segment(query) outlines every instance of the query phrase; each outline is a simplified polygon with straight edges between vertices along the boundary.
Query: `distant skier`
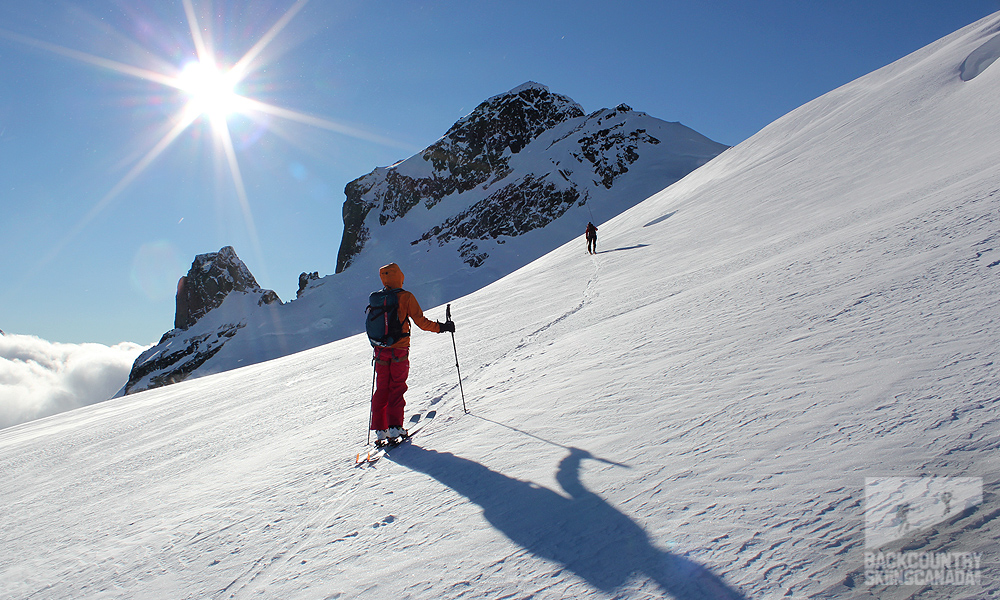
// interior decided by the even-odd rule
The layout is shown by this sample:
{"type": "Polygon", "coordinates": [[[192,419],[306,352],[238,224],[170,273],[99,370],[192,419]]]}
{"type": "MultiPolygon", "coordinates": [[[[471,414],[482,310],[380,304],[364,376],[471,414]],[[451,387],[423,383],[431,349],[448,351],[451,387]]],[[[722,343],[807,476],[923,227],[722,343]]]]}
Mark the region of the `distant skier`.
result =
{"type": "Polygon", "coordinates": [[[586,236],[588,247],[588,252],[591,254],[596,254],[597,240],[597,232],[598,230],[596,226],[594,226],[592,222],[588,222],[586,229],[586,236]]]}
{"type": "Polygon", "coordinates": [[[423,330],[438,333],[455,331],[455,323],[449,320],[443,323],[427,319],[413,294],[402,289],[404,274],[395,262],[380,268],[379,273],[384,288],[371,294],[368,311],[367,326],[368,334],[374,349],[374,364],[376,387],[371,402],[371,429],[376,431],[379,445],[406,437],[407,433],[403,426],[405,401],[404,396],[409,369],[410,319],[423,330]]]}

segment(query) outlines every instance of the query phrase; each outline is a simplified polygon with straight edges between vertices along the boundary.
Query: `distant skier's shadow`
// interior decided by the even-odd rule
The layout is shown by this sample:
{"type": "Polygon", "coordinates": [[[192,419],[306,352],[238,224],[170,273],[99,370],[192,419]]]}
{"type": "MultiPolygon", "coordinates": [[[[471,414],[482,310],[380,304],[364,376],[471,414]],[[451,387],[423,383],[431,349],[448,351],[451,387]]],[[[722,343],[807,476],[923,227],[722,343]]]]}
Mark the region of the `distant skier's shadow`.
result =
{"type": "Polygon", "coordinates": [[[644,248],[649,246],[649,244],[637,244],[637,245],[626,247],[621,247],[608,250],[603,250],[596,252],[599,254],[603,254],[607,253],[623,251],[639,249],[644,248]]]}
{"type": "Polygon", "coordinates": [[[538,557],[561,563],[600,590],[610,593],[624,584],[634,575],[644,574],[657,583],[664,593],[681,600],[708,599],[743,599],[743,595],[730,587],[706,568],[685,558],[672,555],[652,545],[643,529],[626,516],[583,486],[579,478],[580,460],[592,457],[587,451],[573,448],[559,465],[557,480],[570,499],[544,487],[503,475],[475,462],[446,453],[411,446],[392,454],[391,460],[416,471],[426,473],[482,507],[485,518],[508,538],[538,557]]]}

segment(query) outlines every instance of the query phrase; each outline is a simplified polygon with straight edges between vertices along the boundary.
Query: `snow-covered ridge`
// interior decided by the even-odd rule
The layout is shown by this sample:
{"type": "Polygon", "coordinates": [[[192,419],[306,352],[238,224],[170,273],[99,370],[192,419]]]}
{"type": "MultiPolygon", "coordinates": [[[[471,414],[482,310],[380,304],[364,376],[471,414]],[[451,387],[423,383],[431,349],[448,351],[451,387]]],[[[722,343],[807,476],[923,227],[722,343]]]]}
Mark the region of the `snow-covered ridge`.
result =
{"type": "MultiPolygon", "coordinates": [[[[466,237],[450,249],[475,269],[483,265],[492,254],[479,250],[477,241],[502,236],[493,230],[495,221],[520,217],[527,203],[535,217],[505,229],[504,237],[517,237],[558,219],[574,204],[611,216],[675,181],[720,153],[725,147],[677,124],[661,135],[667,123],[621,105],[614,110],[602,109],[588,116],[576,102],[531,82],[485,101],[451,127],[442,138],[422,152],[387,169],[379,169],[348,184],[344,209],[345,229],[338,257],[338,273],[353,265],[378,229],[383,242],[388,236],[384,228],[421,206],[428,215],[409,219],[406,228],[415,239],[425,241],[437,235],[432,228],[454,228],[459,215],[478,203],[476,232],[455,231],[449,238],[466,237]],[[617,186],[622,179],[627,186],[643,179],[651,184],[624,194],[616,190],[617,209],[603,210],[608,199],[591,197],[592,188],[617,186]],[[498,213],[490,225],[478,218],[483,212],[498,213]],[[412,231],[424,222],[431,222],[433,227],[412,231]],[[618,120],[605,126],[604,120],[618,120]],[[639,173],[625,176],[631,170],[639,173]]],[[[569,238],[560,235],[556,238],[560,243],[569,238]]]]}
{"type": "Polygon", "coordinates": [[[625,210],[710,160],[726,148],[677,123],[668,123],[622,106],[585,115],[578,103],[531,82],[482,103],[424,151],[391,167],[381,167],[347,185],[344,209],[345,226],[336,276],[300,278],[300,292],[293,302],[282,305],[274,294],[259,287],[231,249],[211,254],[219,264],[202,287],[233,293],[259,292],[260,300],[234,300],[223,312],[222,297],[211,293],[212,301],[179,302],[175,328],[137,361],[126,387],[127,393],[267,360],[336,340],[361,331],[367,294],[380,287],[376,269],[391,261],[402,265],[408,286],[425,306],[447,302],[487,285],[582,233],[588,221],[599,222],[625,210]],[[205,309],[189,310],[189,306],[211,306],[213,317],[205,321],[205,309]]]}
{"type": "Polygon", "coordinates": [[[961,77],[963,81],[970,81],[979,75],[994,62],[1000,57],[1000,33],[987,41],[971,53],[961,65],[961,77]]]}
{"type": "Polygon", "coordinates": [[[519,95],[522,91],[533,90],[539,90],[545,92],[549,92],[550,90],[548,86],[532,81],[528,81],[512,89],[504,94],[498,95],[491,98],[486,101],[488,103],[495,99],[510,95],[519,95]]]}

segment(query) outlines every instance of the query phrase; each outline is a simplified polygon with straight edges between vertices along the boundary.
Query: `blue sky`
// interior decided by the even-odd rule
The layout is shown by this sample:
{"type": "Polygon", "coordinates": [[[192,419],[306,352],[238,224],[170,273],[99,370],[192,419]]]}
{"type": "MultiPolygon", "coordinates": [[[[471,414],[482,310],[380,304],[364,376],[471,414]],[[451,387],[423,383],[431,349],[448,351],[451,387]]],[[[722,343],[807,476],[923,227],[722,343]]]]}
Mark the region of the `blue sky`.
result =
{"type": "Polygon", "coordinates": [[[233,245],[263,287],[274,289],[284,301],[294,297],[300,271],[334,272],[342,227],[343,188],[348,181],[408,156],[431,143],[480,102],[531,79],[574,99],[588,112],[622,103],[668,121],[679,121],[717,141],[734,146],[792,109],[1000,9],[1000,0],[945,2],[851,0],[560,2],[260,0],[36,0],[0,6],[0,316],[0,329],[61,342],[152,343],[173,326],[175,284],[196,255],[233,245]],[[188,15],[224,70],[251,51],[255,58],[234,92],[270,106],[265,112],[232,113],[220,129],[204,114],[172,133],[192,96],[169,84],[198,54],[188,15]],[[221,128],[229,131],[230,153],[219,142],[221,128]]]}

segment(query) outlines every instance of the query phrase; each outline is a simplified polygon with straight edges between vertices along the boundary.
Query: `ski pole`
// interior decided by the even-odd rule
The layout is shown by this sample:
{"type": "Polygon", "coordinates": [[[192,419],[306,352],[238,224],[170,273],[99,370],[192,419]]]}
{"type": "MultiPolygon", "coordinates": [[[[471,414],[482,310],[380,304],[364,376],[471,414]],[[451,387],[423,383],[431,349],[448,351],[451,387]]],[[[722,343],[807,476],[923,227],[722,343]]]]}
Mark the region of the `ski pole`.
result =
{"type": "MultiPolygon", "coordinates": [[[[463,406],[463,410],[467,415],[469,411],[466,406],[463,387],[462,386],[462,382],[457,351],[457,347],[455,343],[454,331],[452,331],[451,335],[453,343],[453,348],[455,353],[456,365],[458,376],[460,390],[463,406]]],[[[451,321],[450,302],[446,307],[446,321],[451,321]]]]}
{"type": "Polygon", "coordinates": [[[375,355],[373,349],[373,356],[372,361],[373,369],[373,373],[372,394],[370,399],[369,410],[369,421],[368,428],[366,445],[371,443],[370,437],[371,433],[371,428],[373,416],[372,413],[372,403],[374,398],[376,378],[376,360],[375,355]]]}

